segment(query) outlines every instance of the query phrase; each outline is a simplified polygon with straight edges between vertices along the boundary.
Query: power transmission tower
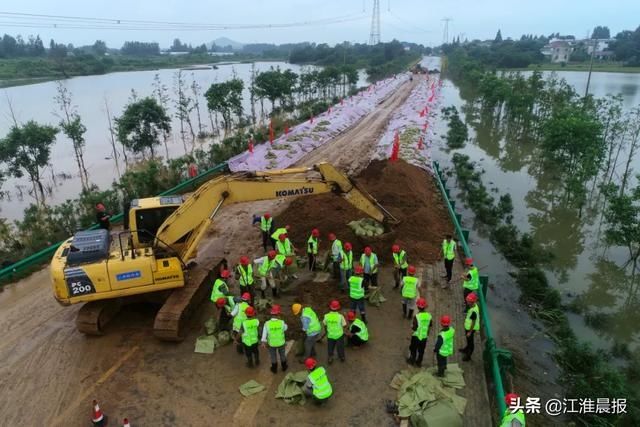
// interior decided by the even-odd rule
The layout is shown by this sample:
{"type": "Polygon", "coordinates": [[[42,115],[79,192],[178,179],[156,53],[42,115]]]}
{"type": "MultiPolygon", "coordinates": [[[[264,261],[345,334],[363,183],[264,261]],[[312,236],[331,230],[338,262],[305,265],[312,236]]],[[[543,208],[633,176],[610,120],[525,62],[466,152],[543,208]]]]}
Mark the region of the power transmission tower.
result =
{"type": "Polygon", "coordinates": [[[441,20],[445,22],[444,26],[443,39],[443,44],[448,44],[449,38],[449,22],[452,21],[452,18],[448,18],[446,17],[441,20]]]}
{"type": "Polygon", "coordinates": [[[375,45],[381,42],[381,37],[380,12],[380,0],[374,0],[373,12],[372,15],[371,28],[369,42],[370,45],[375,45]]]}

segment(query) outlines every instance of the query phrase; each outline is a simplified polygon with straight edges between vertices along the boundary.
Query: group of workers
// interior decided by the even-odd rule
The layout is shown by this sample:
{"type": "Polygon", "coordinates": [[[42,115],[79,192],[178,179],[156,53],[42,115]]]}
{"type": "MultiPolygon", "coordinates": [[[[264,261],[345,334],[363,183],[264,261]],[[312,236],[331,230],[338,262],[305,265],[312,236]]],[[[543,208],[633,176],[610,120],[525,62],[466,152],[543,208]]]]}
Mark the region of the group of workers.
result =
{"type": "MultiPolygon", "coordinates": [[[[370,287],[375,288],[378,284],[379,259],[370,246],[365,247],[358,264],[354,265],[353,247],[349,242],[342,243],[334,233],[329,233],[331,266],[334,278],[339,282],[339,291],[349,294],[349,309],[346,320],[341,311],[341,304],[337,299],[329,302],[329,310],[321,320],[311,306],[295,303],[291,306],[292,314],[299,316],[304,334],[304,353],[300,361],[310,371],[305,390],[317,402],[326,401],[332,394],[332,388],[325,369],[317,362],[316,343],[327,336],[327,363],[332,364],[336,351],[340,361],[345,362],[345,336],[349,345],[357,349],[369,341],[365,297],[370,287]]],[[[245,353],[248,367],[260,364],[258,345],[269,350],[272,373],[278,373],[278,359],[283,372],[289,368],[285,349],[287,325],[282,318],[282,307],[276,304],[271,306],[269,321],[265,321],[260,335],[260,321],[256,318],[253,268],[248,256],[242,256],[236,268],[236,277],[240,286],[240,297],[233,297],[226,280],[232,275],[229,270],[224,269],[214,284],[211,298],[220,310],[220,325],[226,325],[232,318],[232,331],[239,353],[245,353]]],[[[422,287],[415,266],[409,264],[406,251],[395,243],[391,249],[393,264],[394,289],[400,288],[403,318],[412,320],[409,354],[406,360],[410,365],[421,367],[433,317],[427,310],[427,300],[419,294],[422,287]]],[[[265,256],[256,260],[263,299],[268,284],[271,288],[273,297],[278,297],[278,283],[288,277],[288,268],[292,265],[297,249],[289,239],[290,226],[274,229],[272,216],[267,213],[259,217],[254,217],[254,224],[259,224],[265,256]]],[[[464,354],[463,361],[469,361],[474,351],[475,332],[480,330],[480,313],[478,303],[478,293],[480,285],[479,270],[471,258],[465,258],[466,271],[461,276],[465,302],[464,330],[467,346],[458,350],[464,354]]],[[[434,352],[437,360],[437,376],[444,376],[448,358],[454,354],[455,331],[450,315],[443,315],[439,320],[441,328],[435,340],[434,352]]],[[[446,283],[451,284],[453,266],[457,251],[456,244],[451,235],[447,235],[442,246],[446,283]]],[[[319,229],[313,229],[307,241],[308,270],[314,271],[318,266],[319,229]]]]}

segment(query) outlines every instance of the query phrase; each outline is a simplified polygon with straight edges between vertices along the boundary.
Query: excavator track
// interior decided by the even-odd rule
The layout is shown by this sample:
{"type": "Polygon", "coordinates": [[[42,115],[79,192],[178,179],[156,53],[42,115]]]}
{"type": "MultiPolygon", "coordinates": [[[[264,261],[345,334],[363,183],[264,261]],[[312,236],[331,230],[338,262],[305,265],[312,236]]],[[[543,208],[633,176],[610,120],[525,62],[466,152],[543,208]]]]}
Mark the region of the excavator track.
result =
{"type": "Polygon", "coordinates": [[[165,341],[182,341],[186,334],[189,321],[194,311],[210,293],[213,282],[217,277],[222,268],[227,268],[227,263],[226,259],[222,259],[210,269],[197,265],[193,268],[189,270],[185,286],[173,291],[157,314],[154,323],[154,336],[159,339],[165,341]]]}
{"type": "Polygon", "coordinates": [[[76,326],[78,331],[88,335],[103,335],[105,326],[120,310],[122,306],[122,299],[114,299],[95,301],[84,304],[79,311],[76,320],[76,326]]]}

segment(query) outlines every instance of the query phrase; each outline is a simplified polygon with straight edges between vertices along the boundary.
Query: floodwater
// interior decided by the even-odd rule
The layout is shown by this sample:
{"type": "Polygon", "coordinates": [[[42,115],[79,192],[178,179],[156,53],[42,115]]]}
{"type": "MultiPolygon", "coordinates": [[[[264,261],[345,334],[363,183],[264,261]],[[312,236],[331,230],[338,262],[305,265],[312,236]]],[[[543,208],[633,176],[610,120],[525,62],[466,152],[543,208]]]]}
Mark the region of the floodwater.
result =
{"type": "MultiPolygon", "coordinates": [[[[169,97],[169,112],[172,116],[172,133],[168,142],[169,157],[182,156],[193,148],[188,135],[185,147],[180,136],[180,125],[175,115],[175,79],[178,69],[157,70],[114,73],[96,76],[75,77],[62,82],[71,93],[73,101],[87,129],[86,135],[85,162],[91,182],[103,189],[108,188],[118,176],[111,145],[105,102],[107,102],[112,116],[119,116],[130,99],[134,90],[139,98],[152,95],[154,78],[156,74],[167,88],[169,97]]],[[[57,126],[60,121],[58,107],[54,100],[57,93],[57,81],[49,82],[3,89],[0,98],[0,138],[6,135],[13,123],[11,109],[16,120],[21,123],[31,120],[57,126]]],[[[72,144],[63,134],[59,133],[51,154],[51,166],[44,169],[45,185],[53,190],[47,203],[56,204],[77,197],[81,190],[72,144]]],[[[249,88],[252,64],[247,63],[237,63],[225,65],[218,65],[218,69],[194,70],[183,70],[182,74],[188,88],[194,80],[200,87],[200,109],[202,125],[210,132],[211,126],[203,94],[212,83],[225,81],[236,76],[244,81],[243,105],[245,115],[251,115],[249,88]]],[[[26,179],[8,179],[2,186],[1,191],[8,193],[0,203],[0,217],[16,220],[21,219],[25,208],[35,200],[27,193],[32,188],[26,179]]],[[[300,73],[302,68],[309,68],[283,62],[259,62],[254,64],[257,72],[267,70],[271,67],[278,67],[300,73]]],[[[191,117],[195,132],[199,132],[197,114],[194,110],[191,117]]],[[[358,86],[366,85],[365,74],[361,71],[358,86]]],[[[160,156],[165,156],[165,148],[161,144],[156,151],[160,156]]],[[[270,101],[264,101],[265,114],[270,110],[270,101]]],[[[260,103],[256,101],[256,115],[260,115],[260,103]]],[[[124,160],[120,158],[120,171],[123,171],[124,160]]],[[[196,141],[196,146],[203,143],[196,141]]]]}
{"type": "MultiPolygon", "coordinates": [[[[640,311],[635,308],[638,302],[637,287],[631,284],[630,272],[621,268],[628,260],[626,248],[608,247],[603,243],[603,229],[598,208],[602,203],[594,203],[592,209],[586,209],[581,213],[563,206],[561,182],[552,173],[537,166],[534,153],[526,144],[506,139],[490,125],[480,122],[476,129],[469,125],[470,139],[465,148],[458,151],[467,155],[484,170],[483,181],[487,189],[497,189],[494,195],[510,193],[514,208],[514,222],[522,232],[530,233],[535,241],[555,255],[546,272],[551,285],[560,291],[565,304],[578,303],[586,309],[579,314],[569,313],[570,323],[577,335],[598,348],[611,349],[613,345],[626,345],[632,351],[637,351],[640,343],[640,334],[637,327],[640,321],[640,311]]],[[[507,301],[518,297],[515,281],[507,274],[511,268],[477,227],[473,226],[473,213],[459,207],[471,232],[472,248],[481,265],[490,264],[487,270],[495,287],[489,298],[497,335],[503,337],[515,336],[528,337],[535,329],[532,340],[525,345],[538,353],[546,353],[553,347],[534,321],[527,325],[518,309],[507,301]]],[[[613,94],[622,94],[625,108],[630,109],[640,104],[640,74],[592,73],[590,93],[597,97],[613,94]]],[[[443,88],[442,107],[453,105],[464,112],[466,103],[457,87],[447,80],[443,88]]],[[[436,140],[441,140],[440,150],[434,150],[434,158],[450,168],[452,152],[445,149],[446,123],[436,123],[436,140]]],[[[586,86],[587,72],[556,72],[557,76],[565,79],[583,95],[586,86]]],[[[637,157],[633,163],[635,171],[640,171],[640,161],[637,157]]]]}

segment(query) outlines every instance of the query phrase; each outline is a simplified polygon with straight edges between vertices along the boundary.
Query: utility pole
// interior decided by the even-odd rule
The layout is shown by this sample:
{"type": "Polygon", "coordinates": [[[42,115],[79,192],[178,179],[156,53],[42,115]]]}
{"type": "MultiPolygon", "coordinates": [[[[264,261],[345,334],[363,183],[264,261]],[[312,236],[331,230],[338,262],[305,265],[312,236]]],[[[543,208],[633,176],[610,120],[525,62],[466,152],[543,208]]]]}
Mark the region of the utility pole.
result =
{"type": "Polygon", "coordinates": [[[451,18],[446,17],[441,20],[444,21],[443,41],[443,44],[448,44],[449,36],[449,22],[452,21],[452,18],[451,18]]]}
{"type": "Polygon", "coordinates": [[[380,0],[374,0],[373,11],[372,15],[371,28],[369,42],[370,45],[375,45],[381,42],[381,37],[380,12],[380,0]]]}
{"type": "Polygon", "coordinates": [[[589,70],[587,83],[585,93],[585,100],[589,92],[589,89],[592,72],[593,64],[596,50],[598,42],[598,39],[592,39],[593,41],[591,56],[590,62],[590,66],[589,70]]]}

